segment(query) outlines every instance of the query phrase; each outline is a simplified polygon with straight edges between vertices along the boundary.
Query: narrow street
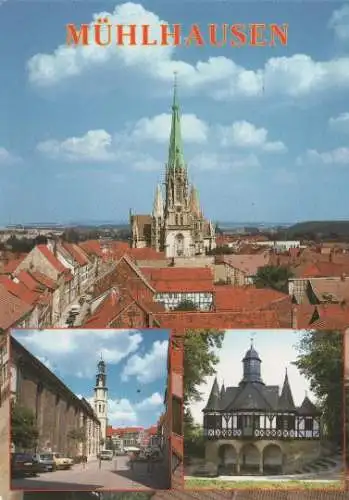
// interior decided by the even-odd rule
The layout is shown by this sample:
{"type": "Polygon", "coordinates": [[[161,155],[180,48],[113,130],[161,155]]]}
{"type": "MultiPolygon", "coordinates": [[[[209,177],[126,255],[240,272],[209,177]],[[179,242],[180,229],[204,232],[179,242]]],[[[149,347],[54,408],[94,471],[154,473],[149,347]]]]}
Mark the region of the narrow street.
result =
{"type": "Polygon", "coordinates": [[[154,463],[154,469],[152,473],[147,472],[147,463],[143,462],[136,462],[132,471],[128,464],[128,457],[115,457],[112,461],[102,461],[101,470],[97,460],[89,462],[84,469],[81,464],[74,465],[71,470],[45,473],[29,478],[13,479],[11,489],[28,490],[93,490],[104,489],[108,490],[113,489],[130,490],[167,489],[169,488],[164,467],[161,463],[154,463]]]}

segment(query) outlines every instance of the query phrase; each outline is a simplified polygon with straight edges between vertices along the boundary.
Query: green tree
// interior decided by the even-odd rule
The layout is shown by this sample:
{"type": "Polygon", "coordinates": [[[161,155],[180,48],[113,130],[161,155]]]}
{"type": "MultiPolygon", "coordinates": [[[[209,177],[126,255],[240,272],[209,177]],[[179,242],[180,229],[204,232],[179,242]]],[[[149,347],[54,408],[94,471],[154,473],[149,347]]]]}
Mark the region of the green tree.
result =
{"type": "Polygon", "coordinates": [[[288,283],[289,279],[293,277],[293,274],[289,267],[285,266],[281,266],[267,265],[259,268],[254,279],[254,283],[257,288],[270,288],[284,293],[288,293],[288,283]]]}
{"type": "Polygon", "coordinates": [[[342,444],[344,420],[343,419],[343,385],[344,381],[343,377],[344,367],[343,355],[344,343],[343,334],[339,332],[327,331],[306,331],[297,347],[299,353],[298,358],[294,363],[302,374],[309,380],[311,389],[317,398],[319,406],[323,412],[324,422],[328,431],[328,439],[338,446],[342,444]]]}
{"type": "Polygon", "coordinates": [[[15,446],[23,450],[31,450],[36,447],[39,433],[36,424],[35,414],[29,409],[20,405],[14,404],[11,410],[11,439],[15,446]]]}
{"type": "Polygon", "coordinates": [[[185,458],[192,457],[204,458],[205,452],[205,441],[202,426],[195,423],[190,411],[187,407],[184,412],[183,422],[184,424],[184,454],[185,458]]]}
{"type": "Polygon", "coordinates": [[[188,330],[184,338],[184,404],[187,405],[192,402],[201,400],[202,395],[198,388],[205,380],[206,377],[211,376],[215,374],[215,367],[218,363],[219,359],[216,353],[217,349],[221,348],[224,338],[224,332],[220,330],[204,329],[199,330],[188,330]]]}
{"type": "Polygon", "coordinates": [[[75,444],[76,448],[76,452],[78,452],[78,448],[80,444],[84,444],[86,441],[86,430],[83,426],[79,428],[71,429],[68,433],[68,439],[72,440],[75,444]]]}
{"type": "Polygon", "coordinates": [[[197,307],[193,301],[188,300],[184,300],[178,304],[175,308],[174,310],[177,311],[196,311],[197,309],[197,307]]]}

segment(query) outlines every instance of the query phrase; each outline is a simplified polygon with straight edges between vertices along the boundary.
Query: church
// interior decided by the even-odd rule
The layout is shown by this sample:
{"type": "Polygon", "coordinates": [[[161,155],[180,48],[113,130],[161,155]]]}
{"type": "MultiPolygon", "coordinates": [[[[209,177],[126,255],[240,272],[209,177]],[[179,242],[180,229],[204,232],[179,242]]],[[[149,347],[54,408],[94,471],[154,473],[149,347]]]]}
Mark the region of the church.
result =
{"type": "Polygon", "coordinates": [[[138,248],[150,247],[158,251],[164,251],[167,258],[203,256],[208,251],[215,248],[215,228],[211,221],[204,218],[203,213],[200,207],[197,189],[189,184],[188,172],[184,157],[181,133],[181,121],[177,93],[177,85],[175,81],[172,111],[172,117],[168,158],[165,173],[164,194],[159,184],[156,189],[152,215],[133,214],[130,211],[131,241],[131,248],[138,248]]]}
{"type": "Polygon", "coordinates": [[[220,388],[215,378],[210,395],[203,412],[203,424],[205,440],[205,458],[207,463],[214,464],[220,473],[231,474],[277,474],[297,472],[300,468],[320,458],[321,454],[322,421],[321,413],[306,395],[299,408],[295,405],[288,377],[286,372],[281,393],[277,385],[269,386],[263,382],[261,372],[261,359],[252,344],[242,360],[243,368],[243,376],[238,386],[220,388]]]}

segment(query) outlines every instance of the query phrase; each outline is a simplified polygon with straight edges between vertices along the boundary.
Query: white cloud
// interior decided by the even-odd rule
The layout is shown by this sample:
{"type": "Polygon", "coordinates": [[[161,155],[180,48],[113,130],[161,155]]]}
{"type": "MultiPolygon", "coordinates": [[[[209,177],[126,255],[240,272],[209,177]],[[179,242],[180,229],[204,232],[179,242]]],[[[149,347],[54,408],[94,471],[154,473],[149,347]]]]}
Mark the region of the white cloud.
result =
{"type": "Polygon", "coordinates": [[[5,166],[9,166],[19,162],[20,158],[6,149],[2,147],[0,147],[0,166],[4,165],[5,166]]]}
{"type": "Polygon", "coordinates": [[[164,398],[160,393],[156,392],[157,393],[153,393],[150,397],[146,398],[142,401],[141,402],[136,404],[136,408],[139,410],[145,411],[154,410],[154,408],[157,408],[163,405],[164,398]]]}
{"type": "MultiPolygon", "coordinates": [[[[261,369],[262,379],[266,385],[279,385],[281,390],[285,375],[286,367],[295,404],[300,406],[306,393],[315,402],[314,396],[311,392],[309,384],[305,378],[300,374],[295,366],[291,364],[298,357],[294,346],[298,343],[299,333],[289,330],[265,331],[261,330],[256,332],[254,345],[262,361],[261,369]]],[[[225,387],[238,385],[242,377],[242,359],[249,348],[251,331],[231,330],[226,332],[223,347],[217,351],[220,361],[216,368],[219,385],[224,382],[225,387]]],[[[202,401],[190,405],[193,416],[197,423],[202,424],[202,410],[208,399],[215,376],[206,378],[206,383],[199,388],[202,394],[202,401]]]]}
{"type": "Polygon", "coordinates": [[[303,155],[297,158],[297,164],[301,166],[308,165],[349,165],[349,148],[345,147],[342,147],[323,152],[320,152],[316,150],[309,150],[303,155]]]}
{"type": "Polygon", "coordinates": [[[155,341],[152,346],[151,350],[143,355],[135,354],[128,358],[122,373],[122,380],[126,381],[133,376],[141,383],[150,383],[164,376],[167,370],[168,341],[155,341]]]}
{"type": "Polygon", "coordinates": [[[289,185],[297,183],[298,178],[296,173],[291,171],[284,168],[280,169],[278,169],[273,173],[272,180],[276,183],[282,185],[289,185]]]}
{"type": "Polygon", "coordinates": [[[258,128],[253,124],[246,121],[238,121],[229,126],[219,126],[219,134],[221,138],[221,143],[222,147],[233,146],[240,148],[254,148],[263,150],[269,152],[283,152],[287,150],[285,146],[281,141],[273,142],[268,141],[268,131],[264,128],[258,128]]]}
{"type": "Polygon", "coordinates": [[[349,133],[349,112],[346,112],[342,113],[338,116],[334,118],[330,118],[329,122],[329,126],[335,131],[349,133]]]}
{"type": "MultiPolygon", "coordinates": [[[[136,123],[133,133],[134,138],[146,141],[147,140],[151,140],[162,143],[165,143],[169,141],[171,122],[171,114],[164,114],[166,113],[149,118],[143,118],[136,123]]],[[[196,143],[200,144],[206,142],[208,135],[209,127],[204,121],[200,119],[194,114],[183,114],[181,117],[181,130],[183,140],[188,143],[196,143]]]]}
{"type": "MultiPolygon", "coordinates": [[[[86,72],[97,70],[101,72],[106,65],[125,72],[129,67],[135,70],[142,76],[169,85],[173,78],[173,72],[178,71],[181,87],[191,90],[200,89],[215,99],[228,100],[235,97],[246,96],[256,97],[266,95],[295,97],[308,96],[316,92],[332,89],[349,88],[349,58],[342,58],[326,61],[315,61],[307,54],[295,54],[289,57],[274,57],[269,59],[264,66],[255,70],[239,66],[233,60],[223,56],[211,57],[207,60],[191,64],[181,60],[174,59],[175,48],[171,46],[120,46],[112,45],[103,48],[93,45],[74,47],[61,45],[52,54],[36,54],[28,62],[29,80],[37,86],[52,86],[70,78],[80,76],[86,72]]],[[[152,27],[154,38],[158,38],[160,24],[167,24],[156,15],[139,4],[128,2],[115,7],[112,13],[103,12],[94,15],[94,19],[107,16],[112,24],[148,24],[152,27]]]]}
{"type": "Polygon", "coordinates": [[[62,141],[54,140],[49,140],[42,142],[37,145],[37,150],[41,153],[53,159],[63,158],[69,161],[79,161],[83,160],[88,161],[109,161],[114,160],[115,156],[111,150],[112,138],[110,134],[104,130],[91,130],[81,137],[72,137],[62,141]]]}
{"type": "Polygon", "coordinates": [[[128,399],[123,399],[117,400],[108,399],[108,418],[110,425],[116,426],[120,426],[132,424],[135,425],[138,421],[138,416],[137,412],[128,399]]]}
{"type": "Polygon", "coordinates": [[[24,332],[17,331],[14,336],[31,352],[39,358],[49,360],[52,366],[57,367],[56,372],[62,374],[73,375],[83,377],[90,377],[95,371],[99,356],[102,354],[106,363],[116,364],[137,350],[141,343],[143,338],[140,331],[134,330],[101,330],[75,329],[71,330],[67,329],[47,330],[38,331],[34,330],[28,330],[24,332]],[[78,359],[83,360],[83,363],[77,363],[78,359]]]}
{"type": "MultiPolygon", "coordinates": [[[[152,412],[153,416],[153,424],[155,425],[159,417],[163,410],[163,397],[157,392],[149,396],[138,402],[131,402],[128,398],[116,399],[108,399],[108,422],[115,427],[130,425],[135,425],[144,426],[144,421],[149,419],[149,412],[152,412]]],[[[93,407],[93,399],[90,399],[90,401],[93,407]]]]}
{"type": "Polygon", "coordinates": [[[227,155],[220,153],[206,152],[208,153],[201,153],[194,156],[188,161],[191,167],[198,170],[207,171],[228,171],[230,170],[237,171],[260,167],[260,163],[257,156],[253,154],[242,155],[238,154],[231,154],[227,155]]]}
{"type": "Polygon", "coordinates": [[[349,5],[343,5],[341,8],[334,11],[329,22],[329,27],[333,29],[338,39],[342,41],[349,41],[349,5]]]}

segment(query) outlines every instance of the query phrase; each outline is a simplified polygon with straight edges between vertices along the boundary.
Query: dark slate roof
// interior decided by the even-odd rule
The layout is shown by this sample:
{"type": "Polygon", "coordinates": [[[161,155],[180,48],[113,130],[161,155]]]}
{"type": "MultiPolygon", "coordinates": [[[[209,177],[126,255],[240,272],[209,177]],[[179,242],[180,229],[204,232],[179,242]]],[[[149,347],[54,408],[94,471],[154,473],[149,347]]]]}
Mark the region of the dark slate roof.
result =
{"type": "Polygon", "coordinates": [[[205,410],[219,410],[220,408],[220,403],[219,405],[220,397],[220,393],[217,378],[215,378],[211,391],[208,401],[206,405],[205,410]]]}
{"type": "Polygon", "coordinates": [[[310,400],[307,396],[306,396],[303,401],[299,409],[298,408],[298,413],[302,415],[312,415],[321,413],[317,408],[310,400]]]}
{"type": "Polygon", "coordinates": [[[295,410],[295,406],[290,386],[288,376],[286,371],[283,387],[278,403],[278,409],[283,410],[295,410]]]}

